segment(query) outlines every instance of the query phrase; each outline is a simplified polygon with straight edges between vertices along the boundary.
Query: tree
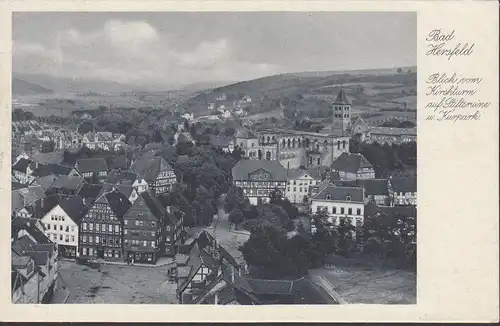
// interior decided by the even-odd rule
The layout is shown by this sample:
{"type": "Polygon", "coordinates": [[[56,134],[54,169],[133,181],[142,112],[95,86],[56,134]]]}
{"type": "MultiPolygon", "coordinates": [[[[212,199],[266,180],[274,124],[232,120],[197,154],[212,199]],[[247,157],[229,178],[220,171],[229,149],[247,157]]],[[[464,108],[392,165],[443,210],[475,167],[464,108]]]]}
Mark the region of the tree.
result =
{"type": "Polygon", "coordinates": [[[229,215],[228,220],[229,218],[229,222],[234,224],[236,229],[238,229],[240,223],[243,222],[244,218],[243,214],[241,210],[237,208],[234,208],[229,215]]]}

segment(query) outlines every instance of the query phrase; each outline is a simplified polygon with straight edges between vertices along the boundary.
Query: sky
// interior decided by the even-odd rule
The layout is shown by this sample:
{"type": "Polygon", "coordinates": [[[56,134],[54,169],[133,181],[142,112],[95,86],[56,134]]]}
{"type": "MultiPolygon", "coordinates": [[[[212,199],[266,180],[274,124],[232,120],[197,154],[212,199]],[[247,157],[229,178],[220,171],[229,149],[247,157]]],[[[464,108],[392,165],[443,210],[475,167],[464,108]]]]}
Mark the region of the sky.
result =
{"type": "Polygon", "coordinates": [[[404,66],[416,66],[416,14],[403,12],[219,12],[107,13],[99,12],[87,13],[42,12],[38,13],[13,13],[13,72],[19,74],[48,74],[53,76],[101,79],[121,83],[140,85],[183,85],[204,82],[242,81],[282,73],[296,72],[390,68],[404,66]]]}

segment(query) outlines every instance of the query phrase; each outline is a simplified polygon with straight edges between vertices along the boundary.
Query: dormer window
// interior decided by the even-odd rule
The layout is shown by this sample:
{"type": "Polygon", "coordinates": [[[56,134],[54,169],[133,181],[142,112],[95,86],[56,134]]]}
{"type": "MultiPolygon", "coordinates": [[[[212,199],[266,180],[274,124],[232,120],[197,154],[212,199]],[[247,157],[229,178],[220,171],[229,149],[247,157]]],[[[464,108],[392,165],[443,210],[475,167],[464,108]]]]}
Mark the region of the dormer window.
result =
{"type": "Polygon", "coordinates": [[[351,196],[346,196],[346,201],[351,201],[351,196]]]}
{"type": "Polygon", "coordinates": [[[331,195],[327,194],[329,195],[326,195],[326,199],[329,200],[331,200],[331,195]]]}

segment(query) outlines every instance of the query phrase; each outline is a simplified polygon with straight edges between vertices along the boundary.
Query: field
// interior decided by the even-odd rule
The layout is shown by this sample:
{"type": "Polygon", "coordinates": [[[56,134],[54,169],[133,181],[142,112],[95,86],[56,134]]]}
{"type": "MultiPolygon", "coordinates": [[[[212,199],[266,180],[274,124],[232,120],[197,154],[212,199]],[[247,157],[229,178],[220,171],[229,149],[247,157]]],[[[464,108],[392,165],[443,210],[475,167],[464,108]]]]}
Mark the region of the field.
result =
{"type": "Polygon", "coordinates": [[[70,293],[67,303],[102,304],[102,303],[111,304],[171,304],[176,303],[175,284],[169,283],[166,274],[167,266],[159,267],[149,267],[113,265],[102,265],[100,271],[86,266],[67,261],[59,261],[59,267],[60,279],[70,293]]]}

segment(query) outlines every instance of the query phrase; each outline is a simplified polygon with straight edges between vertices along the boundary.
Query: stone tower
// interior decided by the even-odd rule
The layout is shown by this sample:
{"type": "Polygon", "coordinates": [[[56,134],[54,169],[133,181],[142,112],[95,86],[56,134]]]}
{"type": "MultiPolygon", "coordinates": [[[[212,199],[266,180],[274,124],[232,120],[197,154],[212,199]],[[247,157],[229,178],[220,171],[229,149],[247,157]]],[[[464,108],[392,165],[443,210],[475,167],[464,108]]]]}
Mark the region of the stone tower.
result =
{"type": "Polygon", "coordinates": [[[346,94],[342,86],[333,104],[333,131],[337,131],[341,130],[343,134],[347,134],[348,130],[350,129],[351,123],[351,103],[346,94]]]}

